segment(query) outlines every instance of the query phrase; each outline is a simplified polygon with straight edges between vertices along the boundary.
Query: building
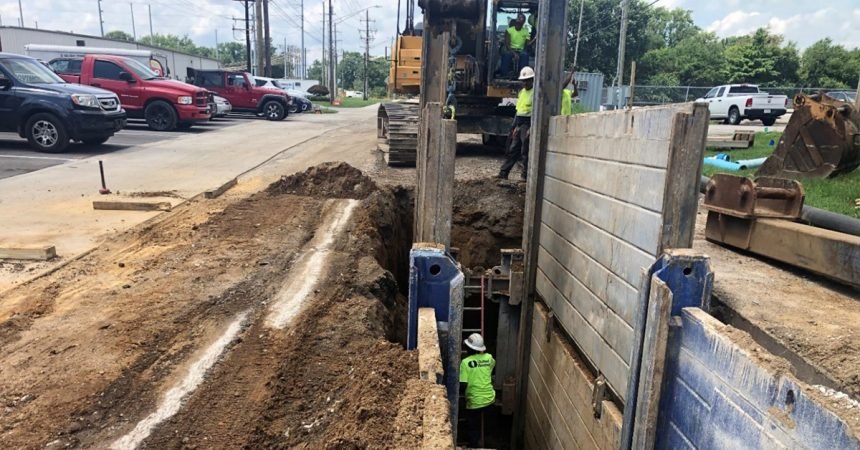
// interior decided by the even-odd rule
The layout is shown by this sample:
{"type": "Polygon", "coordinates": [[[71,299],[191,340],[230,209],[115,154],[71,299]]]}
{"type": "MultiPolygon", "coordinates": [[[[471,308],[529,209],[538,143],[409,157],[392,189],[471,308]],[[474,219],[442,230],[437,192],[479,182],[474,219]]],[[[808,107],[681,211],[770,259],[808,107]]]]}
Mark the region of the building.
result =
{"type": "Polygon", "coordinates": [[[174,79],[184,81],[188,68],[207,70],[219,69],[220,65],[218,61],[214,59],[192,55],[164,48],[149,46],[137,43],[59,31],[54,31],[6,26],[0,26],[0,51],[21,54],[26,54],[25,46],[29,44],[61,45],[68,46],[114,48],[152,51],[159,60],[167,62],[169,72],[168,77],[174,79]]]}

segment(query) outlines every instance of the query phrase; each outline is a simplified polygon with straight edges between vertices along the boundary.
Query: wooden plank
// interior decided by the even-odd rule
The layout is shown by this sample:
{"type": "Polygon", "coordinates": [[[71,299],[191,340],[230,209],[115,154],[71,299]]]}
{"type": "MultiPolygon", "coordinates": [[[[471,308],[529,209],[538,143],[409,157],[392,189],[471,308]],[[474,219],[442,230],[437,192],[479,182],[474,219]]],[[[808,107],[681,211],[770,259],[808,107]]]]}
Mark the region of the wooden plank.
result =
{"type": "Polygon", "coordinates": [[[238,178],[234,178],[215,189],[206,191],[204,194],[206,199],[214,199],[221,196],[223,194],[228,190],[237,185],[238,181],[238,178]]]}
{"type": "Polygon", "coordinates": [[[37,261],[49,261],[57,256],[56,250],[54,246],[43,246],[45,247],[29,248],[0,248],[0,260],[14,260],[37,261]]]}
{"type": "Polygon", "coordinates": [[[578,248],[563,238],[550,228],[546,227],[542,230],[541,240],[542,250],[553,249],[551,256],[554,258],[604,302],[615,313],[626,323],[632,326],[638,300],[638,291],[619,277],[578,248]]]}
{"type": "MultiPolygon", "coordinates": [[[[660,212],[663,202],[663,187],[666,181],[666,171],[661,169],[586,157],[566,155],[550,152],[547,157],[547,175],[589,191],[595,192],[612,198],[656,212],[660,212]]],[[[598,147],[605,145],[600,143],[598,147]]]]}
{"type": "Polygon", "coordinates": [[[438,384],[443,383],[444,373],[438,334],[436,317],[434,308],[420,308],[418,314],[418,336],[417,345],[419,368],[419,378],[423,380],[428,380],[438,384]]]}
{"type": "Polygon", "coordinates": [[[548,177],[546,184],[544,199],[578,219],[591,225],[610,235],[631,245],[648,255],[656,255],[660,247],[660,234],[662,230],[662,220],[658,213],[639,208],[630,204],[597,194],[582,188],[548,177]]]}
{"type": "Polygon", "coordinates": [[[588,223],[548,202],[544,202],[544,224],[553,230],[569,242],[574,243],[584,252],[620,278],[632,286],[639,286],[642,267],[649,267],[655,258],[624,241],[588,223]]]}
{"type": "Polygon", "coordinates": [[[552,284],[543,272],[539,271],[536,282],[539,294],[545,299],[556,315],[566,331],[573,339],[591,363],[600,369],[607,379],[608,383],[620,398],[624,399],[626,394],[628,366],[609,345],[591,326],[579,313],[566,302],[560,292],[552,284]]]}
{"type": "Polygon", "coordinates": [[[113,210],[136,211],[171,211],[171,204],[168,202],[134,202],[112,201],[93,201],[93,208],[96,210],[113,210]]]}
{"type": "Polygon", "coordinates": [[[698,204],[699,186],[703,166],[704,144],[707,134],[710,114],[706,104],[696,103],[690,114],[678,114],[673,121],[670,149],[670,160],[667,172],[663,210],[664,214],[662,244],[660,251],[675,248],[688,248],[692,247],[698,204]]]}
{"type": "Polygon", "coordinates": [[[669,329],[669,324],[672,307],[673,294],[666,284],[654,276],[651,285],[647,316],[646,327],[643,344],[640,374],[633,431],[633,448],[654,448],[660,401],[664,376],[669,329]]]}
{"type": "Polygon", "coordinates": [[[419,177],[416,195],[415,224],[414,240],[418,242],[434,242],[449,246],[453,209],[453,196],[454,183],[450,182],[454,177],[457,126],[455,120],[444,120],[441,115],[442,107],[439,103],[429,102],[422,115],[422,123],[426,126],[422,139],[419,154],[419,177]]]}
{"type": "MultiPolygon", "coordinates": [[[[579,315],[601,336],[626,364],[630,364],[630,356],[632,347],[633,329],[608,307],[601,298],[597,297],[570,272],[542,249],[539,255],[539,266],[542,272],[552,281],[567,303],[576,310],[579,315]]],[[[567,330],[570,324],[563,321],[560,312],[557,318],[567,330]]],[[[556,304],[552,309],[557,312],[561,309],[556,304]]]]}
{"type": "Polygon", "coordinates": [[[742,140],[724,139],[708,139],[706,142],[705,147],[709,149],[747,149],[751,147],[752,143],[751,141],[742,140]]]}
{"type": "Polygon", "coordinates": [[[456,449],[449,415],[449,406],[444,386],[440,385],[434,385],[429,389],[424,401],[422,431],[423,429],[423,436],[422,449],[431,450],[429,449],[452,450],[456,449]]]}

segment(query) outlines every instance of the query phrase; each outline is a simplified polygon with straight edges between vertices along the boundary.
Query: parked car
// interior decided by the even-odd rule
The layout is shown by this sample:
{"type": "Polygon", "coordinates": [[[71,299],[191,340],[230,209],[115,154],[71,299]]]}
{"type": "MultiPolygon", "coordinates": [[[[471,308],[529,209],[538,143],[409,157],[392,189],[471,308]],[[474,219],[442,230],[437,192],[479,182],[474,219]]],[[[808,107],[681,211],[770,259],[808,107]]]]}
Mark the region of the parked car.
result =
{"type": "Polygon", "coordinates": [[[278,80],[276,79],[255,76],[254,78],[257,86],[278,89],[285,91],[289,96],[291,101],[289,108],[289,112],[294,114],[304,112],[313,109],[313,104],[308,100],[303,92],[288,88],[278,80]]]}
{"type": "Polygon", "coordinates": [[[228,113],[232,112],[232,106],[229,101],[225,98],[218,95],[213,95],[213,102],[214,108],[213,118],[218,117],[226,117],[228,113]]]}
{"type": "Polygon", "coordinates": [[[290,97],[284,91],[276,88],[258,87],[252,75],[244,72],[235,72],[220,70],[197,70],[188,68],[188,79],[195,85],[211,91],[227,99],[231,103],[233,112],[249,112],[264,116],[269,121],[279,121],[285,119],[288,115],[290,97]]]}
{"type": "Polygon", "coordinates": [[[363,98],[364,94],[362,91],[345,91],[345,96],[348,98],[363,98]]]}
{"type": "Polygon", "coordinates": [[[53,45],[29,44],[25,46],[25,51],[27,55],[41,60],[48,61],[60,58],[76,58],[80,59],[87,55],[101,55],[122,56],[134,59],[146,66],[150,67],[151,70],[161,77],[168,77],[170,74],[167,64],[167,57],[148,50],[139,50],[116,48],[67,46],[53,45]]]}
{"type": "Polygon", "coordinates": [[[94,145],[103,144],[126,124],[126,115],[116,94],[102,89],[69,84],[34,58],[8,53],[0,53],[0,127],[3,131],[16,132],[22,137],[27,139],[31,147],[39,151],[50,152],[63,152],[72,140],[94,145]]]}
{"type": "Polygon", "coordinates": [[[718,86],[710,90],[704,97],[697,100],[699,102],[708,102],[711,119],[719,119],[736,126],[742,119],[755,120],[761,120],[764,125],[769,126],[774,124],[778,118],[785,114],[790,103],[789,97],[782,95],[770,95],[759,90],[758,86],[746,84],[718,86]]]}
{"type": "Polygon", "coordinates": [[[832,92],[827,92],[827,96],[837,100],[849,103],[855,103],[856,96],[856,92],[850,91],[830,91],[832,92]]]}
{"type": "Polygon", "coordinates": [[[103,55],[87,55],[81,58],[73,57],[57,58],[49,62],[49,66],[67,82],[100,87],[116,93],[119,97],[123,107],[131,118],[144,118],[151,129],[158,131],[167,131],[190,128],[195,122],[208,121],[211,116],[209,110],[209,93],[205,90],[179,81],[163,79],[138,60],[123,56],[103,55]]]}

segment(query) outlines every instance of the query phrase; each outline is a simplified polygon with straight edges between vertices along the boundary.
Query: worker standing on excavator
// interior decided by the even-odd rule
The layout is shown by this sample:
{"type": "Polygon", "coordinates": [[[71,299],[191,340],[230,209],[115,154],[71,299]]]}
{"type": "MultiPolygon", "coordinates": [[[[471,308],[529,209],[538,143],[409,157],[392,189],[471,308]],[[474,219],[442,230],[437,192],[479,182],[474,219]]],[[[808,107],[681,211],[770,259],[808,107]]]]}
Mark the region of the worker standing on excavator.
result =
{"type": "Polygon", "coordinates": [[[502,55],[501,70],[508,76],[521,70],[528,65],[528,55],[526,52],[526,47],[530,40],[530,30],[525,26],[526,18],[524,14],[519,13],[513,25],[508,27],[505,33],[505,50],[502,55]],[[516,70],[511,72],[514,65],[516,70]]]}
{"type": "Polygon", "coordinates": [[[501,168],[497,178],[502,179],[507,179],[510,171],[521,158],[523,166],[522,178],[526,179],[527,174],[530,130],[533,98],[534,98],[534,70],[527,66],[521,70],[519,80],[523,82],[523,88],[519,91],[516,106],[516,114],[506,154],[507,158],[501,168]]]}
{"type": "Polygon", "coordinates": [[[494,404],[496,395],[492,380],[493,373],[496,363],[492,355],[487,353],[483,338],[480,334],[472,333],[464,342],[467,348],[468,356],[461,361],[459,372],[459,377],[461,385],[461,389],[465,391],[466,405],[466,416],[469,446],[473,448],[478,448],[482,437],[482,416],[485,411],[494,404]]]}

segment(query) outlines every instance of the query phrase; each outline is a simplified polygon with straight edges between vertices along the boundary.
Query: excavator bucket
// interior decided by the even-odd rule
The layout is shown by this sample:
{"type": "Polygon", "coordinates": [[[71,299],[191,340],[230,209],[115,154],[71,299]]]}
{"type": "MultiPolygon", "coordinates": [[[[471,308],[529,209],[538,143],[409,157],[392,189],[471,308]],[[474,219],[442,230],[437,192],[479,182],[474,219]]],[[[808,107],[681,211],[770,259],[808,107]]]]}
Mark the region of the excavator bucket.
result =
{"type": "Polygon", "coordinates": [[[794,111],[774,152],[756,172],[756,176],[762,176],[793,179],[830,177],[849,172],[860,166],[860,112],[851,104],[833,99],[823,94],[809,95],[797,95],[794,100],[794,111]]]}

